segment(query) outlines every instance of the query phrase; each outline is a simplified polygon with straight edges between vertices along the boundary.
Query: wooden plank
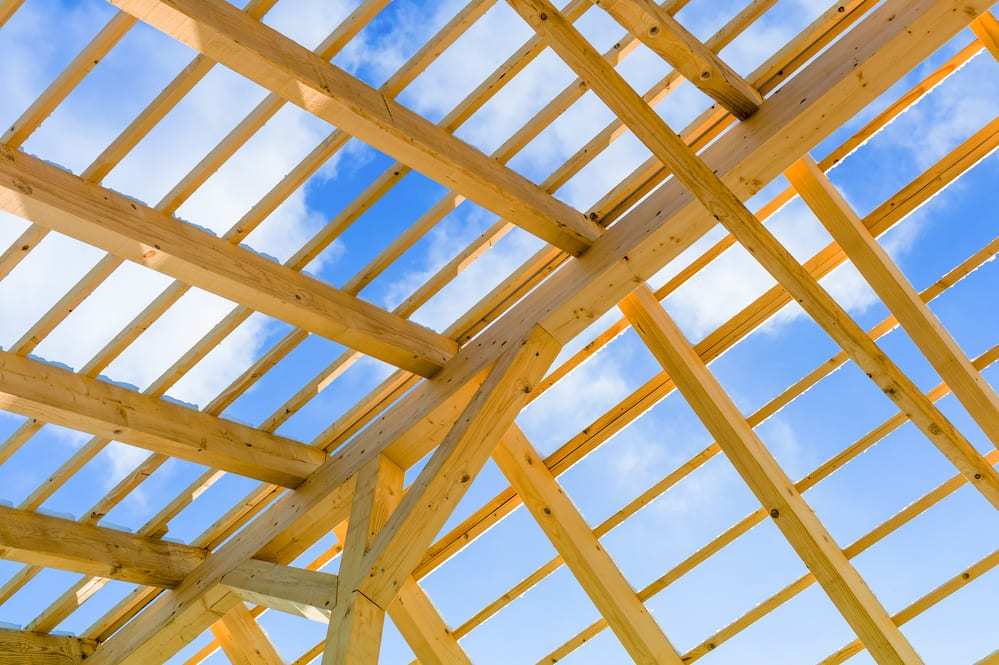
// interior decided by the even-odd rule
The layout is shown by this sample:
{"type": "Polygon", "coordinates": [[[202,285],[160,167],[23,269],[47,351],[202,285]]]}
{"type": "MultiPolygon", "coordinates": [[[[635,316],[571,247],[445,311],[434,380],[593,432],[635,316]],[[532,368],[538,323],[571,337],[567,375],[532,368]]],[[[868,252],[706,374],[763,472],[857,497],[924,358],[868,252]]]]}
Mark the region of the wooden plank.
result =
{"type": "Polygon", "coordinates": [[[170,275],[183,282],[217,294],[426,377],[436,372],[455,352],[456,344],[443,336],[304,275],[112,191],[92,184],[29,155],[0,148],[0,208],[29,220],[101,248],[114,255],[170,275]]]}
{"type": "Polygon", "coordinates": [[[285,665],[268,637],[244,604],[238,603],[212,626],[212,632],[232,665],[285,665]]]}
{"type": "Polygon", "coordinates": [[[995,59],[999,60],[999,22],[991,12],[984,12],[973,21],[971,22],[970,27],[976,36],[989,51],[995,59]]]}
{"type": "Polygon", "coordinates": [[[621,308],[649,349],[670,375],[679,390],[762,504],[798,555],[813,573],[839,611],[879,663],[923,663],[919,657],[798,491],[675,324],[668,316],[647,287],[641,287],[622,302],[621,308]]]}
{"type": "Polygon", "coordinates": [[[25,0],[0,0],[0,26],[3,26],[14,14],[23,3],[25,0]]]}
{"type": "Polygon", "coordinates": [[[471,661],[441,617],[431,600],[416,580],[410,577],[402,584],[396,597],[389,606],[388,611],[393,623],[404,637],[421,665],[471,665],[471,661]]]}
{"type": "Polygon", "coordinates": [[[810,156],[806,156],[787,169],[785,176],[910,337],[994,445],[999,446],[999,397],[972,364],[961,348],[866,227],[848,203],[810,156]]]}
{"type": "MultiPolygon", "coordinates": [[[[293,528],[298,514],[323,502],[333,493],[342,492],[363,457],[381,453],[424,416],[491,365],[504,348],[501,344],[539,323],[560,341],[568,340],[634,289],[635,278],[646,279],[708,231],[713,223],[677,182],[670,181],[613,226],[580,261],[568,264],[523,299],[500,320],[459,353],[441,375],[410,392],[394,408],[374,422],[338,456],[322,467],[305,486],[283,497],[223,547],[181,593],[157,600],[138,618],[104,644],[93,657],[93,663],[142,662],[141,653],[166,653],[180,643],[175,616],[196,612],[214,576],[248,558],[264,543],[293,528]]],[[[768,98],[751,122],[737,126],[705,150],[705,158],[741,195],[748,197],[877,96],[956,33],[989,4],[982,0],[957,4],[955,0],[888,0],[786,83],[779,92],[768,98]]]]}
{"type": "Polygon", "coordinates": [[[522,16],[547,38],[554,49],[611,109],[694,196],[711,219],[718,221],[729,231],[875,383],[881,391],[904,411],[912,414],[912,421],[941,452],[995,507],[999,508],[999,474],[918,388],[864,332],[860,327],[745,206],[733,190],[669,128],[665,122],[555,9],[548,0],[508,0],[522,16]]]}
{"type": "Polygon", "coordinates": [[[462,193],[483,206],[571,254],[581,254],[600,233],[597,225],[512,171],[493,160],[276,31],[252,19],[222,0],[113,0],[116,6],[253,80],[264,87],[443,184],[462,193]]]}
{"type": "Polygon", "coordinates": [[[327,622],[331,609],[335,605],[338,580],[336,575],[307,569],[281,565],[253,559],[242,564],[233,571],[222,577],[221,583],[232,590],[244,600],[255,604],[320,622],[327,622]]]}
{"type": "Polygon", "coordinates": [[[94,650],[96,643],[88,640],[82,640],[72,637],[6,629],[0,629],[0,665],[77,665],[94,650]]]}
{"type": "Polygon", "coordinates": [[[384,456],[380,456],[370,462],[358,473],[340,568],[341,583],[327,633],[327,642],[322,661],[323,665],[377,665],[386,611],[356,589],[367,572],[363,564],[373,541],[401,500],[404,475],[403,470],[384,456]]]}
{"type": "MultiPolygon", "coordinates": [[[[596,0],[595,4],[603,9],[654,52],[664,59],[692,84],[713,99],[739,119],[746,119],[754,113],[764,101],[761,94],[719,57],[702,43],[664,9],[653,0],[596,0]]],[[[541,4],[532,7],[539,14],[547,11],[541,4]]]]}
{"type": "Polygon", "coordinates": [[[527,337],[508,345],[473,398],[422,470],[373,543],[363,565],[367,575],[360,580],[359,590],[380,607],[387,607],[421,560],[423,553],[485,463],[500,439],[528,400],[528,395],[554,360],[560,346],[544,329],[536,329],[527,337]]]}
{"type": "Polygon", "coordinates": [[[8,352],[0,351],[0,408],[44,421],[128,443],[142,448],[287,487],[295,487],[326,460],[325,453],[311,446],[185,407],[174,403],[8,352]]]}
{"type": "Polygon", "coordinates": [[[682,661],[675,649],[577,509],[545,465],[544,461],[518,426],[513,425],[492,454],[495,461],[591,600],[606,620],[635,663],[652,665],[670,663],[680,665],[682,661]]]}
{"type": "Polygon", "coordinates": [[[205,558],[206,552],[198,548],[140,536],[121,531],[76,522],[57,517],[0,506],[0,556],[33,565],[51,567],[140,584],[162,587],[176,586],[205,558]]]}

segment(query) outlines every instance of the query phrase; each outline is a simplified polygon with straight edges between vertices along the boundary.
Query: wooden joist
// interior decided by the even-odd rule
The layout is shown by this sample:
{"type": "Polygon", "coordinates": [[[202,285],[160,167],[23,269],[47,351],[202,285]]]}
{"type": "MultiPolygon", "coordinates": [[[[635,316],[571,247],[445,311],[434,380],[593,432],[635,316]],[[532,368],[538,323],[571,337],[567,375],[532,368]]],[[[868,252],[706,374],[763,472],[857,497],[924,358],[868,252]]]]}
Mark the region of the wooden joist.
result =
{"type": "Polygon", "coordinates": [[[388,608],[388,612],[395,626],[404,637],[421,665],[471,665],[470,659],[442,618],[429,597],[416,580],[410,577],[401,586],[396,597],[388,608]]]}
{"type": "Polygon", "coordinates": [[[811,157],[806,156],[784,172],[788,180],[914,342],[960,402],[995,445],[999,446],[999,397],[976,369],[954,339],[912,286],[906,277],[868,230],[849,204],[811,157]]]}
{"type": "Polygon", "coordinates": [[[647,287],[640,287],[621,303],[622,309],[645,344],[670,375],[678,389],[719,445],[799,556],[813,573],[839,611],[879,663],[918,664],[922,661],[787,476],[683,335],[647,287]]]}
{"type": "MultiPolygon", "coordinates": [[[[0,557],[37,566],[51,567],[87,575],[164,588],[177,587],[205,559],[207,552],[200,548],[69,520],[53,516],[0,506],[0,557]]],[[[337,588],[337,577],[331,574],[280,565],[257,559],[249,559],[223,578],[223,585],[243,598],[274,609],[310,617],[328,611],[337,588]]]]}
{"type": "Polygon", "coordinates": [[[195,410],[48,364],[0,351],[0,408],[30,417],[127,443],[156,452],[288,487],[296,487],[325,461],[327,455],[317,448],[195,410]]]}
{"type": "MultiPolygon", "coordinates": [[[[654,0],[596,0],[595,4],[605,10],[649,48],[669,63],[690,82],[738,118],[745,119],[752,115],[763,102],[762,96],[748,82],[694,36],[654,0]]],[[[532,6],[538,16],[547,12],[542,2],[532,6]]],[[[530,3],[521,3],[526,7],[530,3]]]]}
{"type": "Polygon", "coordinates": [[[991,12],[985,12],[976,18],[970,25],[971,29],[978,38],[985,46],[995,59],[999,60],[999,22],[991,12]]]}
{"type": "Polygon", "coordinates": [[[96,643],[89,640],[83,640],[73,637],[5,629],[0,629],[0,665],[79,665],[87,655],[93,652],[96,643]]]}
{"type": "Polygon", "coordinates": [[[100,248],[120,258],[130,260],[335,341],[425,377],[436,373],[455,352],[456,343],[427,329],[266,258],[164,214],[117,193],[91,183],[36,158],[0,147],[0,209],[100,248]]]}
{"type": "Polygon", "coordinates": [[[220,644],[222,649],[232,665],[284,665],[269,638],[243,603],[238,603],[212,626],[212,632],[220,644]]]}
{"type": "Polygon", "coordinates": [[[521,176],[493,160],[276,31],[251,18],[224,0],[113,0],[119,8],[240,73],[273,92],[409,166],[467,196],[471,200],[571,254],[581,254],[600,234],[599,227],[579,212],[553,198],[521,176]]]}
{"type": "Polygon", "coordinates": [[[591,600],[606,620],[634,662],[644,665],[669,664],[682,665],[680,657],[659,626],[586,522],[545,465],[543,459],[517,425],[513,425],[492,455],[495,461],[591,600]]]}

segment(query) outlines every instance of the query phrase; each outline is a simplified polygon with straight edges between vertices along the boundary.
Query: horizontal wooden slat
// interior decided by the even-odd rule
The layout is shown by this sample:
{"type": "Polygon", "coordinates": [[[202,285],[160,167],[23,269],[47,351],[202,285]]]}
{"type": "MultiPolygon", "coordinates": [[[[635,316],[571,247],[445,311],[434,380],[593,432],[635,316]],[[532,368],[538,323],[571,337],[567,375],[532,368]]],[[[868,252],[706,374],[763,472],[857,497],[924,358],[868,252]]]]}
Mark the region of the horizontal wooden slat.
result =
{"type": "Polygon", "coordinates": [[[457,350],[452,340],[270,260],[110,190],[91,183],[36,158],[0,147],[0,208],[51,229],[96,246],[112,254],[172,276],[177,279],[351,347],[402,368],[427,377],[435,373],[457,350]]]}
{"type": "Polygon", "coordinates": [[[295,487],[324,462],[327,456],[317,448],[198,411],[161,399],[8,352],[0,352],[0,408],[30,417],[127,443],[156,452],[288,487],[295,487]]]}
{"type": "Polygon", "coordinates": [[[569,253],[580,254],[601,234],[598,226],[580,213],[547,194],[526,179],[492,159],[276,31],[251,18],[223,0],[113,0],[116,6],[245,76],[264,87],[443,184],[462,193],[483,206],[569,253]]]}
{"type": "Polygon", "coordinates": [[[93,642],[72,637],[4,629],[0,629],[0,665],[76,665],[82,662],[85,656],[91,654],[96,644],[93,642]]]}

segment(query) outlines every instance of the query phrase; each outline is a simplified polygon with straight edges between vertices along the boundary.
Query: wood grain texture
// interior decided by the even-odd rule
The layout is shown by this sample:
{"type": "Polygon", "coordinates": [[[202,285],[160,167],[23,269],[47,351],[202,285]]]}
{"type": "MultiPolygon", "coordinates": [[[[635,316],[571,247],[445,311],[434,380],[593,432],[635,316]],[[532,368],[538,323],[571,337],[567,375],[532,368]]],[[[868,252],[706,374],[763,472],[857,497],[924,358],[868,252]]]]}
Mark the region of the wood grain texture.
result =
{"type": "Polygon", "coordinates": [[[0,408],[33,418],[131,444],[145,449],[287,487],[296,487],[325,461],[326,454],[311,446],[185,407],[174,403],[8,352],[0,351],[0,408]]]}
{"type": "Polygon", "coordinates": [[[36,158],[0,147],[0,209],[101,248],[119,258],[130,260],[180,280],[351,347],[385,361],[424,376],[432,375],[455,353],[456,343],[419,325],[392,314],[273,261],[157,211],[124,196],[88,182],[36,158]]]}
{"type": "Polygon", "coordinates": [[[529,181],[303,47],[220,0],[114,0],[117,7],[242,74],[271,91],[445,185],[459,191],[486,208],[573,255],[583,252],[600,233],[600,228],[577,211],[551,197],[529,181]]]}
{"type": "Polygon", "coordinates": [[[87,655],[93,652],[96,644],[92,641],[71,637],[5,629],[0,629],[0,665],[79,665],[87,655]]]}
{"type": "Polygon", "coordinates": [[[595,4],[603,9],[653,51],[669,63],[691,83],[738,118],[744,120],[751,116],[763,102],[762,96],[748,82],[694,36],[681,24],[653,0],[596,0],[595,4]]]}
{"type": "Polygon", "coordinates": [[[219,641],[224,652],[232,665],[284,665],[268,637],[244,604],[238,603],[212,626],[212,632],[219,641]]]}
{"type": "Polygon", "coordinates": [[[634,662],[643,665],[670,664],[680,665],[682,660],[659,626],[567,495],[544,464],[543,459],[517,425],[513,425],[493,452],[493,458],[586,593],[610,626],[634,662]]]}
{"type": "Polygon", "coordinates": [[[920,664],[922,660],[895,625],[886,611],[739,411],[736,406],[647,287],[641,287],[621,303],[621,308],[651,352],[670,375],[681,393],[724,452],[798,555],[813,573],[831,600],[877,661],[882,664],[920,664]]]}

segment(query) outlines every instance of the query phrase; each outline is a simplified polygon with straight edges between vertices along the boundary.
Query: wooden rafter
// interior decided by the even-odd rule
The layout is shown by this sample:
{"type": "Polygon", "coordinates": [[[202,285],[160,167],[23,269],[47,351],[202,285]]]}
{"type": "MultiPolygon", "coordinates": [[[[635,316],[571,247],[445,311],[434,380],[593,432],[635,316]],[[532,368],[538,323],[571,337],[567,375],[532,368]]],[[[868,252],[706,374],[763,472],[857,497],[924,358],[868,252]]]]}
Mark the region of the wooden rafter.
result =
{"type": "Polygon", "coordinates": [[[108,382],[79,375],[68,370],[0,351],[0,408],[30,417],[127,443],[156,452],[288,487],[295,487],[324,462],[327,456],[320,450],[295,441],[190,409],[174,403],[138,393],[108,382]]]}
{"type": "MultiPolygon", "coordinates": [[[[277,662],[272,647],[236,650],[224,622],[242,622],[248,646],[262,637],[254,618],[270,607],[326,622],[340,586],[335,576],[290,578],[282,567],[335,523],[342,541],[355,476],[374,460],[389,460],[401,473],[444,440],[462,413],[468,413],[504,345],[538,322],[560,345],[706,230],[682,192],[685,170],[631,212],[627,210],[677,169],[661,149],[586,212],[600,226],[619,222],[577,262],[555,247],[540,252],[438,338],[444,353],[421,373],[439,375],[429,383],[399,371],[314,440],[312,474],[297,492],[282,495],[278,486],[263,484],[224,515],[197,540],[198,564],[163,593],[156,585],[137,589],[86,632],[103,642],[117,631],[130,635],[143,655],[126,654],[130,642],[116,635],[91,663],[164,659],[212,623],[218,637],[188,662],[194,665],[220,644],[234,662],[277,662]],[[220,545],[249,520],[247,529],[206,559],[203,551],[220,545]],[[160,599],[123,632],[118,630],[159,594],[160,599]],[[355,438],[324,465],[321,453],[355,438]],[[656,227],[678,232],[667,239],[656,227]],[[623,256],[627,269],[612,267],[623,256]],[[241,601],[259,603],[249,612],[241,601]]],[[[771,5],[773,0],[755,0],[703,46],[670,17],[687,3],[677,0],[657,8],[646,0],[602,0],[601,4],[653,48],[678,67],[643,96],[649,106],[660,101],[684,75],[697,85],[698,71],[712,71],[706,82],[724,81],[719,108],[710,109],[680,135],[696,151],[720,135],[730,146],[708,148],[704,157],[740,199],[748,196],[861,106],[969,20],[977,38],[823,160],[811,177],[834,195],[823,173],[983,48],[995,51],[995,19],[972,1],[963,16],[945,15],[942,2],[926,0],[877,12],[847,34],[836,58],[824,53],[800,75],[795,72],[877,3],[848,0],[827,12],[745,80],[733,75],[716,53],[771,5]],[[864,84],[850,94],[839,62],[859,71],[864,84]],[[751,126],[734,128],[724,106],[742,118],[755,111],[751,126]],[[904,50],[899,25],[923,40],[904,50]],[[791,76],[789,87],[763,102],[757,91],[768,95],[791,76]],[[803,111],[789,102],[800,94],[803,111]],[[636,30],[651,15],[656,23],[636,30]]],[[[449,629],[418,584],[420,578],[516,506],[519,498],[508,490],[477,512],[396,575],[374,610],[391,614],[421,662],[468,662],[457,640],[561,564],[560,555],[463,625],[449,629]]],[[[526,451],[543,473],[542,496],[552,499],[561,521],[539,514],[551,537],[598,548],[601,536],[723,449],[714,443],[591,532],[553,479],[675,388],[669,376],[660,374],[546,459],[526,451]]],[[[993,122],[863,220],[852,219],[867,245],[995,147],[993,122]]],[[[5,136],[11,148],[23,143],[137,21],[119,12],[22,116],[5,136]]],[[[201,53],[81,176],[83,182],[99,182],[214,65],[201,53]]],[[[154,208],[170,215],[293,96],[272,92],[154,208]]],[[[346,143],[350,135],[337,128],[222,238],[233,247],[346,143]]],[[[15,362],[31,352],[123,263],[113,252],[99,262],[9,349],[15,362]]],[[[298,252],[286,266],[298,272],[410,171],[404,161],[393,165],[298,252]]],[[[702,366],[737,342],[789,299],[785,280],[689,351],[693,364],[702,366]]],[[[644,601],[768,516],[762,508],[642,590],[619,589],[634,598],[630,627],[605,603],[597,603],[619,635],[633,631],[644,601]]],[[[466,190],[458,185],[343,287],[353,297],[463,200],[466,190]]],[[[181,280],[170,286],[79,372],[99,391],[108,385],[93,379],[190,288],[181,280]]],[[[377,92],[391,99],[494,3],[474,0],[377,92]]],[[[545,41],[534,36],[437,125],[451,133],[544,48],[545,41]]],[[[145,391],[150,403],[121,388],[133,403],[151,404],[250,315],[254,306],[240,305],[145,391]]],[[[508,231],[513,218],[499,220],[394,311],[403,320],[508,231]]],[[[503,165],[591,87],[590,78],[575,80],[493,154],[503,165]]],[[[307,338],[307,327],[291,331],[205,408],[206,415],[217,415],[307,338]]],[[[348,349],[262,422],[260,435],[272,432],[357,361],[361,354],[348,349]]],[[[995,255],[999,239],[986,246],[918,297],[897,273],[889,280],[907,298],[901,324],[914,310],[926,325],[928,302],[995,255]]],[[[948,481],[844,550],[849,560],[975,477],[970,473],[948,481]]],[[[94,525],[176,451],[158,442],[149,457],[83,516],[80,526],[94,525]]],[[[50,631],[108,581],[94,568],[30,623],[27,630],[50,631]]],[[[103,429],[25,500],[22,512],[35,510],[117,434],[103,429]]],[[[682,656],[688,663],[721,644],[811,583],[808,574],[682,656]]],[[[636,120],[616,120],[545,180],[539,190],[553,193],[636,120]]],[[[224,474],[209,469],[142,528],[140,537],[157,543],[171,519],[224,474]]],[[[795,485],[803,493],[906,421],[901,412],[795,485]]],[[[384,0],[367,0],[315,50],[326,61],[386,5],[384,0]]],[[[840,352],[746,420],[753,427],[850,359],[840,352]]],[[[890,618],[899,625],[996,565],[993,555],[890,618]]],[[[620,321],[536,385],[526,399],[534,399],[625,328],[620,321]]],[[[0,278],[10,272],[44,238],[49,228],[33,223],[0,258],[0,278]]],[[[655,294],[659,301],[744,236],[724,238],[655,294]]],[[[8,459],[51,419],[40,410],[0,444],[0,461],[8,459]]],[[[620,572],[591,560],[569,565],[589,592],[620,572]]],[[[998,357],[996,347],[970,361],[953,345],[945,349],[971,383],[998,357]]],[[[834,243],[804,266],[817,280],[846,258],[834,243]]],[[[907,399],[916,401],[916,419],[938,416],[932,404],[950,388],[942,385],[925,396],[903,384],[907,399]]],[[[34,563],[17,572],[0,590],[2,603],[44,568],[34,563]]],[[[252,0],[235,22],[254,27],[276,0],[252,0]]],[[[628,35],[601,57],[612,66],[627,56],[638,41],[628,35]]],[[[548,657],[559,660],[609,622],[592,625],[548,657]]],[[[795,195],[788,188],[760,210],[760,222],[795,195]]],[[[562,11],[570,22],[587,10],[588,0],[571,0],[562,11]]],[[[988,398],[969,407],[989,434],[988,398]]],[[[234,450],[216,466],[238,473],[245,462],[234,450]]],[[[996,456],[991,451],[973,471],[987,480],[996,456]]],[[[874,340],[897,324],[891,316],[869,332],[874,340]]],[[[188,0],[149,0],[148,5],[194,7],[188,0]]],[[[862,648],[855,642],[828,660],[837,663],[862,648]]],[[[320,568],[340,551],[334,546],[309,565],[320,568]]],[[[849,338],[870,350],[865,334],[854,326],[849,338]]],[[[294,662],[303,665],[321,652],[319,644],[294,662]]],[[[947,427],[943,436],[961,448],[961,434],[947,427]]],[[[275,473],[270,465],[259,462],[250,475],[275,473]]],[[[327,657],[351,660],[349,651],[333,649],[327,657]]],[[[427,517],[411,510],[407,519],[425,525],[427,517]]],[[[308,474],[299,473],[283,480],[294,487],[308,474]]],[[[590,49],[587,56],[600,73],[600,56],[590,49]]],[[[418,530],[417,554],[430,541],[418,530]]],[[[82,430],[78,404],[68,411],[82,430]]],[[[978,398],[992,393],[986,384],[977,385],[978,398]]],[[[939,344],[946,330],[929,328],[939,344]]],[[[351,600],[339,608],[345,613],[358,604],[351,600]]],[[[840,214],[853,213],[839,200],[840,214]]]]}
{"type": "Polygon", "coordinates": [[[683,76],[739,119],[746,119],[754,113],[764,101],[759,92],[686,29],[675,19],[652,0],[596,0],[595,4],[604,9],[646,45],[675,68],[683,76]]]}
{"type": "Polygon", "coordinates": [[[640,287],[620,305],[633,326],[656,358],[670,375],[680,391],[796,552],[823,586],[827,594],[878,663],[922,663],[921,659],[890,619],[886,611],[747,422],[733,402],[647,287],[640,287]]]}
{"type": "Polygon", "coordinates": [[[658,663],[680,665],[683,661],[609,555],[600,544],[583,518],[543,463],[541,457],[519,427],[514,426],[505,436],[493,455],[496,462],[591,600],[607,621],[635,663],[654,665],[658,663]]]}
{"type": "Polygon", "coordinates": [[[250,18],[226,2],[191,2],[187,0],[116,0],[117,6],[224,64],[363,141],[461,192],[484,207],[524,227],[542,239],[573,254],[580,254],[599,234],[599,228],[581,214],[549,196],[522,177],[488,159],[485,155],[464,143],[272,29],[250,18]]]}
{"type": "Polygon", "coordinates": [[[283,665],[283,661],[280,657],[266,634],[243,604],[237,604],[212,626],[212,631],[232,665],[283,665]]]}

